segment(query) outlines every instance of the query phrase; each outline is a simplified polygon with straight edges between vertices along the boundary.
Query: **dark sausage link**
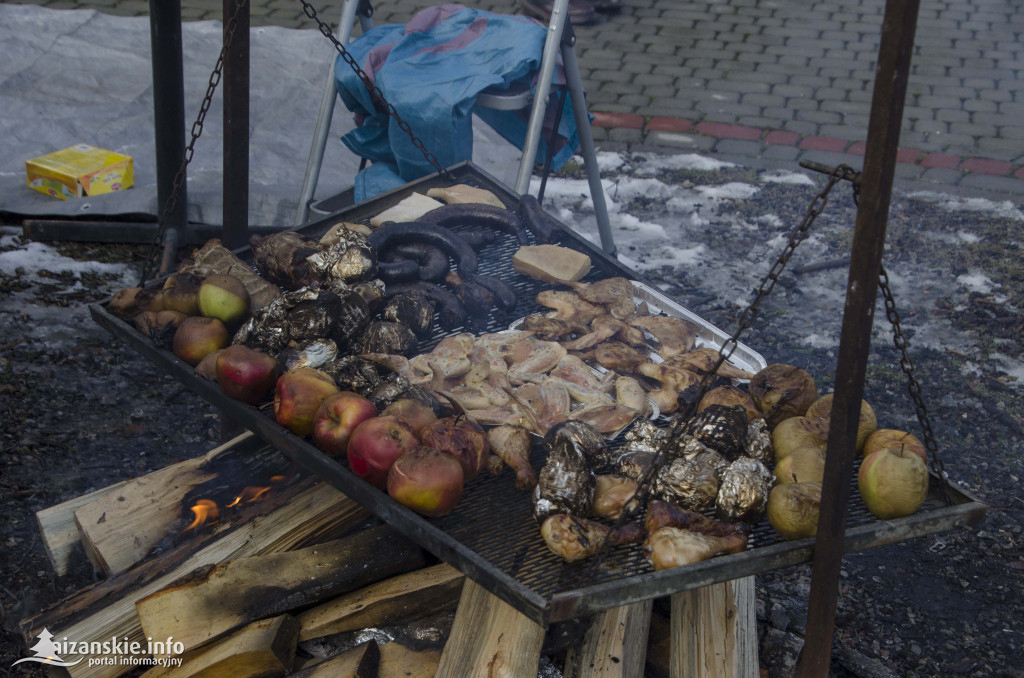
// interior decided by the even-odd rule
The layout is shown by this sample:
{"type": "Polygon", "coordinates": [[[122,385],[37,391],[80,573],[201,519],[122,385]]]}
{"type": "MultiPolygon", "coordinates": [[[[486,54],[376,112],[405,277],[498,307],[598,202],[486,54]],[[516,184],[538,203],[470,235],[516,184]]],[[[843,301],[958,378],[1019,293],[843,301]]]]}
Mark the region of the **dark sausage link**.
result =
{"type": "Polygon", "coordinates": [[[455,295],[439,285],[434,283],[419,281],[386,285],[385,298],[401,293],[418,293],[436,303],[441,327],[448,330],[453,329],[463,324],[468,315],[465,307],[455,295]]]}
{"type": "Polygon", "coordinates": [[[459,236],[446,227],[431,223],[417,222],[386,222],[367,237],[367,242],[378,254],[386,251],[396,245],[413,242],[434,245],[455,259],[460,273],[470,274],[477,271],[478,263],[475,251],[459,236]]]}
{"type": "Polygon", "coordinates": [[[554,242],[556,230],[535,196],[527,193],[520,197],[519,204],[517,211],[525,226],[534,236],[539,243],[545,244],[554,242]]]}
{"type": "Polygon", "coordinates": [[[474,274],[470,279],[489,290],[494,296],[495,303],[501,310],[511,310],[515,307],[517,299],[516,294],[513,288],[502,280],[492,276],[480,274],[474,274]]]}
{"type": "Polygon", "coordinates": [[[419,218],[421,222],[451,227],[458,226],[486,226],[515,236],[520,245],[529,245],[529,240],[521,218],[513,211],[482,203],[461,203],[447,205],[431,210],[419,218]]]}

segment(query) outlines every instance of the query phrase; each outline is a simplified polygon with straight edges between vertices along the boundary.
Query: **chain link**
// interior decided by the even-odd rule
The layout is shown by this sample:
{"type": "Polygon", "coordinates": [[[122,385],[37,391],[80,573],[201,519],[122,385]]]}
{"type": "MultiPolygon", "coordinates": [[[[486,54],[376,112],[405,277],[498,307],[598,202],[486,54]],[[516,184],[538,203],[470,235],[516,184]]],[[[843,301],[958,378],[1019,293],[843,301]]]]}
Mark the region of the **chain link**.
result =
{"type": "Polygon", "coordinates": [[[298,0],[302,6],[304,13],[316,23],[319,30],[333,45],[341,57],[350,67],[365,86],[376,106],[383,108],[396,122],[399,128],[409,136],[411,142],[423,155],[427,162],[431,164],[442,178],[450,182],[454,182],[452,176],[440,163],[437,157],[429,150],[421,139],[416,136],[409,123],[402,118],[397,110],[386,98],[382,90],[376,85],[339,40],[335,36],[333,30],[320,19],[315,8],[306,0],[298,0]]]}
{"type": "Polygon", "coordinates": [[[893,343],[901,353],[900,366],[907,378],[907,385],[921,430],[924,444],[928,450],[929,462],[933,473],[940,479],[943,493],[950,502],[951,496],[948,490],[948,477],[938,451],[938,444],[931,426],[929,415],[922,396],[922,389],[914,373],[915,366],[908,352],[909,340],[902,328],[900,317],[896,308],[887,273],[884,268],[880,268],[879,287],[882,293],[887,317],[893,327],[893,343]]]}
{"type": "Polygon", "coordinates": [[[163,242],[167,230],[169,214],[175,209],[180,189],[185,180],[187,168],[193,158],[195,144],[202,134],[205,118],[211,106],[214,94],[221,80],[226,53],[230,46],[238,25],[238,20],[243,10],[249,11],[248,2],[240,2],[235,6],[235,10],[225,25],[223,43],[213,70],[210,77],[205,95],[201,103],[199,113],[190,130],[191,138],[183,157],[183,161],[172,182],[172,189],[158,217],[158,228],[156,236],[144,261],[139,283],[140,287],[144,285],[159,260],[163,242]]]}

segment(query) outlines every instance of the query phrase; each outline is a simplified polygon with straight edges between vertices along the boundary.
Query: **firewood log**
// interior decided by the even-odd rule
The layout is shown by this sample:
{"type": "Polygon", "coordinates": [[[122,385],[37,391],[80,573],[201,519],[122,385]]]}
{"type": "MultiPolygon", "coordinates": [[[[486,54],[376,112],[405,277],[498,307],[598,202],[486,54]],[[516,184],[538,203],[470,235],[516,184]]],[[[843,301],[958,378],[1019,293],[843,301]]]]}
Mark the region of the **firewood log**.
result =
{"type": "Polygon", "coordinates": [[[653,599],[610,609],[596,615],[587,630],[581,643],[567,649],[563,678],[643,678],[653,599]]]}
{"type": "Polygon", "coordinates": [[[299,642],[343,632],[411,621],[456,605],[464,577],[459,571],[446,564],[440,564],[388,579],[339,597],[298,614],[297,619],[301,627],[299,642]]]}
{"type": "Polygon", "coordinates": [[[378,678],[381,653],[377,644],[373,639],[328,659],[317,661],[295,673],[290,674],[290,678],[378,678]]]}
{"type": "Polygon", "coordinates": [[[426,557],[421,549],[386,526],[377,526],[338,540],[288,552],[245,557],[194,571],[184,578],[137,601],[136,610],[147,637],[160,638],[173,637],[187,648],[198,647],[237,627],[260,618],[293,610],[370,584],[424,566],[426,557]]]}
{"type": "Polygon", "coordinates": [[[270,678],[287,674],[291,668],[296,654],[298,625],[292,616],[285,614],[254,622],[210,644],[181,656],[182,664],[175,666],[157,666],[145,672],[142,678],[254,678],[270,678]]]}

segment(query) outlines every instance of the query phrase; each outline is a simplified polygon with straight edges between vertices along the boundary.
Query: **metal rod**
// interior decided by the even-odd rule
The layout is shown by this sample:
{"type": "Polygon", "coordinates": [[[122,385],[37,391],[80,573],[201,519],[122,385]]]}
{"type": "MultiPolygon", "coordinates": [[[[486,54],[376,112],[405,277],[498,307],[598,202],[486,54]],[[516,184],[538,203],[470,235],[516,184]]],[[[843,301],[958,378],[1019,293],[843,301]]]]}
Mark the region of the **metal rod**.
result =
{"type": "Polygon", "coordinates": [[[559,51],[568,13],[568,0],[554,0],[552,10],[542,54],[541,69],[538,77],[534,100],[523,145],[523,153],[514,189],[519,196],[529,192],[529,186],[542,129],[544,115],[548,103],[555,67],[556,57],[559,51]]]}
{"type": "Polygon", "coordinates": [[[179,233],[184,233],[187,227],[187,193],[186,182],[182,180],[173,201],[172,209],[164,215],[163,210],[174,193],[175,177],[184,165],[185,147],[185,124],[181,9],[181,0],[149,0],[151,40],[157,196],[157,204],[161,219],[166,219],[166,228],[164,264],[173,267],[175,251],[171,251],[169,261],[165,249],[179,240],[179,233]]]}
{"type": "Polygon", "coordinates": [[[249,171],[249,93],[250,71],[250,22],[248,0],[224,0],[223,7],[225,30],[225,39],[230,39],[231,43],[225,54],[223,73],[224,84],[223,91],[224,104],[223,117],[223,227],[222,242],[231,250],[248,243],[249,171]],[[227,33],[228,20],[240,6],[233,35],[227,33]]]}
{"type": "MultiPolygon", "coordinates": [[[[338,93],[334,75],[335,58],[331,58],[325,79],[316,123],[296,213],[296,227],[304,226],[309,218],[310,206],[315,194],[338,93]]],[[[345,0],[335,36],[343,46],[348,44],[358,14],[361,28],[364,33],[372,27],[369,3],[364,0],[345,0]]]]}
{"type": "Polygon", "coordinates": [[[853,460],[881,266],[901,126],[920,0],[886,0],[872,101],[859,205],[854,236],[836,374],[835,392],[831,416],[822,493],[827,499],[821,506],[814,552],[805,647],[796,673],[800,678],[827,677],[829,670],[853,460]]]}

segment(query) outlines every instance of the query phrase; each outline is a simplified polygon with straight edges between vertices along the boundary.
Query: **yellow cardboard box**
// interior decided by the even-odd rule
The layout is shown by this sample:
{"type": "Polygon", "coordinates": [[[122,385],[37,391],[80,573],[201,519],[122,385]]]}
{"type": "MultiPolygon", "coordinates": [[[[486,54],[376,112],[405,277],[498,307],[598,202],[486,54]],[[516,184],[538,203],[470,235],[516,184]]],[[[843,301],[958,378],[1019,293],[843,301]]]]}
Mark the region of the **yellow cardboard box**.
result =
{"type": "Polygon", "coordinates": [[[90,195],[97,195],[125,189],[133,185],[133,157],[116,153],[86,144],[78,144],[73,146],[26,161],[27,186],[36,190],[64,200],[90,195]]]}

